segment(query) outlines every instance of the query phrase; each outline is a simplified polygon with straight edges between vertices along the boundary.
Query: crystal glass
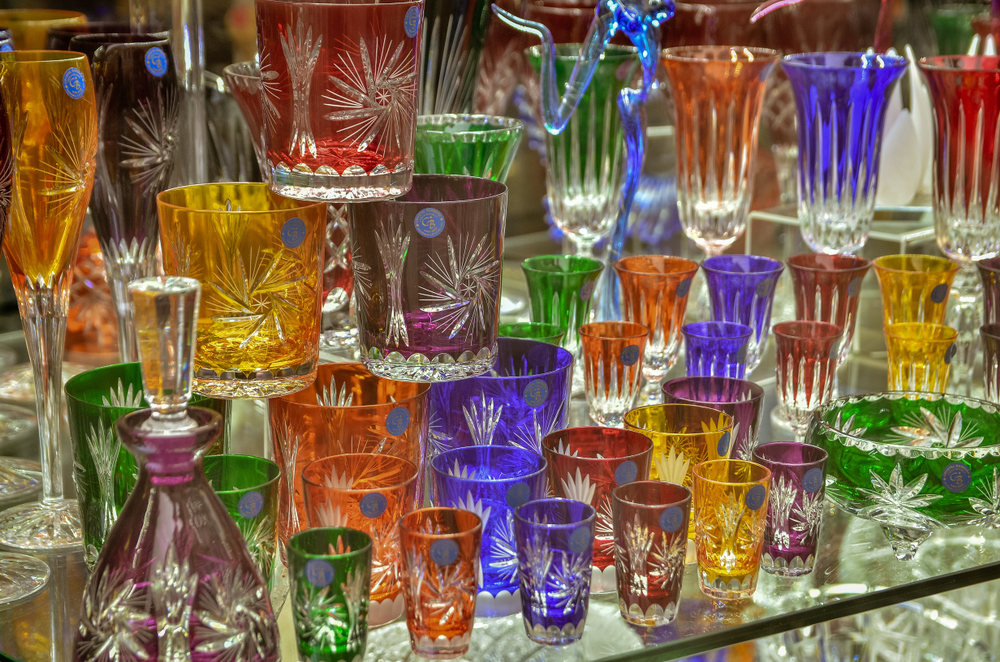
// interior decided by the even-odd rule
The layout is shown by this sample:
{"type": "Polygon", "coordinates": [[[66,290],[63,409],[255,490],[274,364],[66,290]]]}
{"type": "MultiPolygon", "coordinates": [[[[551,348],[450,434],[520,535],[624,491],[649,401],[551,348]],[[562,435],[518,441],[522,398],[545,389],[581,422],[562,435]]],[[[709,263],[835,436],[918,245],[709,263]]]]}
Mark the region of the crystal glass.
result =
{"type": "Polygon", "coordinates": [[[98,110],[98,138],[100,146],[91,205],[91,215],[104,258],[104,265],[118,321],[118,347],[121,360],[127,362],[137,360],[134,323],[127,287],[132,280],[154,275],[159,235],[156,196],[168,187],[173,169],[175,149],[178,139],[180,90],[168,39],[164,36],[121,34],[90,34],[72,37],[69,49],[86,54],[91,64],[98,110]]]}
{"type": "Polygon", "coordinates": [[[690,522],[691,491],[671,482],[640,481],[615,488],[612,494],[613,525],[616,559],[622,570],[616,575],[619,608],[622,618],[635,625],[654,627],[668,624],[676,617],[679,608],[690,522]]]}
{"type": "Polygon", "coordinates": [[[743,324],[724,322],[693,322],[683,326],[682,331],[685,341],[685,361],[687,376],[724,377],[742,380],[747,373],[747,360],[753,329],[743,324]]]}
{"type": "Polygon", "coordinates": [[[442,114],[438,115],[421,115],[417,117],[414,172],[418,173],[463,175],[485,178],[505,183],[523,134],[524,123],[519,120],[502,116],[442,114]]]}
{"type": "MultiPolygon", "coordinates": [[[[68,380],[65,387],[70,437],[73,445],[74,467],[74,481],[80,506],[85,560],[92,566],[102,548],[107,535],[136,484],[138,468],[132,454],[123,446],[114,423],[124,415],[150,407],[143,394],[142,375],[139,363],[126,363],[88,370],[68,380]]],[[[229,409],[226,401],[209,399],[199,395],[192,395],[191,405],[212,409],[223,416],[223,427],[219,440],[206,451],[207,455],[219,454],[229,447],[229,409]]]]}
{"type": "MultiPolygon", "coordinates": [[[[244,61],[230,64],[224,68],[222,76],[227,89],[232,95],[249,130],[261,174],[266,177],[266,166],[267,162],[263,143],[264,137],[265,107],[262,95],[262,81],[260,67],[256,61],[244,61]]],[[[271,82],[277,78],[276,74],[268,78],[271,82]]],[[[274,116],[268,115],[268,121],[274,116]]]]}
{"type": "Polygon", "coordinates": [[[907,322],[943,324],[945,316],[950,287],[959,269],[951,260],[925,255],[890,255],[876,258],[873,263],[881,291],[884,322],[886,326],[896,323],[907,322]]]}
{"type": "Polygon", "coordinates": [[[102,21],[82,23],[70,23],[46,29],[46,42],[45,49],[65,51],[74,50],[70,48],[70,40],[78,35],[97,34],[126,34],[131,32],[131,24],[126,21],[102,21]]]}
{"type": "Polygon", "coordinates": [[[0,10],[0,25],[8,29],[13,36],[14,48],[19,51],[34,51],[47,49],[47,31],[51,28],[57,28],[66,26],[87,23],[87,18],[83,13],[67,10],[26,8],[24,9],[8,9],[0,10]]]}
{"type": "Polygon", "coordinates": [[[543,454],[548,466],[548,482],[555,497],[571,499],[591,505],[596,512],[593,548],[593,562],[590,587],[592,593],[607,593],[616,591],[615,543],[611,494],[618,486],[648,479],[651,467],[652,443],[646,436],[634,430],[600,427],[573,427],[548,434],[543,441],[543,454]]]}
{"type": "Polygon", "coordinates": [[[705,377],[696,376],[673,379],[663,385],[664,401],[668,404],[689,404],[712,408],[722,412],[733,418],[733,449],[730,455],[736,459],[752,460],[752,454],[758,443],[760,426],[763,413],[764,389],[753,382],[722,377],[705,377]]]}
{"type": "Polygon", "coordinates": [[[613,427],[621,427],[625,413],[633,407],[640,393],[644,351],[649,340],[649,330],[641,324],[630,322],[593,322],[579,327],[582,349],[582,364],[590,418],[598,424],[613,427]]]}
{"type": "Polygon", "coordinates": [[[306,466],[302,473],[305,508],[310,527],[345,527],[362,531],[372,537],[369,623],[374,627],[398,619],[404,610],[404,600],[401,594],[398,557],[400,553],[397,524],[401,517],[416,507],[417,467],[406,459],[387,455],[364,453],[347,453],[317,460],[306,466]]]}
{"type": "Polygon", "coordinates": [[[751,22],[751,16],[760,3],[754,2],[728,1],[722,2],[714,1],[703,4],[678,3],[675,15],[667,30],[661,32],[661,43],[666,48],[681,46],[719,45],[734,44],[744,46],[763,46],[765,34],[761,22],[751,22]]]}
{"type": "MultiPolygon", "coordinates": [[[[62,460],[64,449],[60,437],[63,353],[74,255],[92,189],[97,149],[97,111],[88,62],[82,54],[22,51],[4,55],[0,63],[0,87],[12,130],[13,174],[8,166],[0,178],[12,182],[10,213],[2,246],[15,290],[34,378],[34,392],[38,417],[43,485],[41,502],[12,507],[0,514],[0,544],[25,549],[52,549],[79,545],[83,540],[78,502],[64,498],[62,460]]],[[[44,41],[44,29],[26,23],[19,28],[24,36],[39,30],[44,41]]],[[[8,24],[17,38],[17,24],[8,24]]],[[[21,14],[6,13],[10,21],[21,14]]]]}
{"type": "Polygon", "coordinates": [[[514,516],[521,604],[526,634],[529,639],[540,644],[559,646],[571,644],[582,639],[589,603],[595,520],[595,510],[591,505],[568,499],[549,498],[528,502],[515,509],[514,516]]]}
{"type": "MultiPolygon", "coordinates": [[[[507,110],[514,92],[521,82],[527,66],[523,54],[524,44],[521,34],[501,20],[491,20],[486,31],[483,54],[479,66],[475,92],[474,107],[476,112],[492,114],[502,114],[507,110]]],[[[521,5],[511,0],[500,0],[495,4],[509,12],[518,13],[521,5]]]]}
{"type": "Polygon", "coordinates": [[[752,373],[759,363],[765,351],[771,324],[771,311],[777,282],[783,270],[782,263],[767,257],[748,255],[722,255],[708,258],[702,263],[709,292],[713,320],[745,324],[753,329],[747,354],[747,372],[752,373]]]}
{"type": "Polygon", "coordinates": [[[729,458],[732,448],[734,420],[729,415],[712,408],[686,404],[662,404],[641,407],[631,410],[625,417],[626,429],[636,430],[649,438],[653,445],[652,465],[650,479],[673,483],[690,487],[692,483],[692,469],[704,461],[729,458]]]}
{"type": "Polygon", "coordinates": [[[942,55],[956,55],[966,53],[969,49],[974,33],[971,23],[971,19],[983,11],[984,7],[978,4],[951,4],[940,6],[932,6],[927,9],[927,17],[936,38],[937,52],[942,55]]]}
{"type": "Polygon", "coordinates": [[[513,446],[542,455],[542,437],[566,426],[570,419],[571,375],[573,360],[568,351],[553,345],[531,340],[503,338],[497,342],[498,352],[496,363],[488,373],[456,382],[433,384],[430,395],[429,430],[432,457],[446,450],[457,447],[490,445],[513,446]]]}
{"type": "Polygon", "coordinates": [[[197,184],[168,190],[158,196],[163,267],[166,274],[196,278],[202,283],[204,298],[200,314],[194,388],[204,395],[226,398],[263,398],[283,395],[304,388],[314,380],[318,357],[319,311],[319,267],[326,210],[323,203],[306,203],[278,196],[260,183],[197,184]]]}
{"type": "MultiPolygon", "coordinates": [[[[344,453],[378,453],[406,459],[417,467],[420,475],[424,475],[428,432],[429,385],[389,380],[372,375],[359,363],[333,363],[318,365],[316,381],[299,392],[268,401],[270,432],[274,460],[283,468],[280,484],[279,511],[279,535],[282,543],[287,543],[289,537],[306,527],[307,517],[301,478],[303,469],[315,460],[344,453]]],[[[418,502],[422,502],[424,480],[417,480],[418,502]]]]}
{"type": "Polygon", "coordinates": [[[363,532],[347,528],[314,528],[297,534],[288,541],[289,573],[297,647],[300,658],[321,662],[337,662],[362,659],[367,645],[369,600],[368,589],[372,565],[372,539],[363,532]]]}
{"type": "Polygon", "coordinates": [[[557,345],[561,345],[566,334],[562,327],[554,324],[539,322],[522,322],[520,323],[502,323],[498,325],[498,337],[530,339],[557,345]]]}
{"type": "Polygon", "coordinates": [[[703,593],[713,599],[728,601],[749,598],[755,592],[762,555],[769,500],[771,473],[768,469],[756,463],[738,460],[721,459],[698,464],[693,471],[693,501],[692,518],[694,522],[699,585],[703,593]]]}
{"type": "Polygon", "coordinates": [[[791,321],[774,324],[776,343],[776,391],[779,415],[791,426],[797,441],[803,441],[814,411],[833,397],[833,385],[840,355],[843,332],[843,328],[827,322],[807,321],[791,321]]]}
{"type": "Polygon", "coordinates": [[[888,390],[942,393],[947,391],[951,364],[957,351],[958,332],[951,327],[926,323],[896,323],[884,327],[888,352],[888,390]]]}
{"type": "Polygon", "coordinates": [[[440,454],[431,462],[434,490],[434,505],[458,508],[476,513],[483,522],[483,540],[476,611],[477,616],[504,616],[517,613],[521,608],[518,592],[518,559],[514,531],[513,509],[530,501],[545,498],[548,490],[546,477],[547,465],[543,458],[532,452],[516,448],[497,446],[473,446],[453,449],[440,454]]]}
{"type": "Polygon", "coordinates": [[[490,12],[488,6],[457,0],[443,0],[421,5],[427,25],[422,34],[420,57],[420,83],[417,110],[422,116],[434,113],[466,113],[472,110],[475,87],[490,19],[490,12]]]}
{"type": "Polygon", "coordinates": [[[761,566],[766,571],[780,576],[793,577],[808,574],[813,570],[823,518],[825,491],[825,467],[828,455],[826,451],[818,447],[796,442],[778,442],[761,445],[753,453],[753,461],[771,471],[771,486],[761,566]]]}
{"type": "Polygon", "coordinates": [[[879,523],[899,560],[913,559],[920,545],[938,528],[953,526],[992,528],[1000,522],[1000,492],[997,487],[1000,474],[1000,417],[995,404],[951,394],[893,392],[846,396],[833,401],[818,410],[807,442],[829,452],[827,468],[827,498],[852,514],[879,523]]]}
{"type": "Polygon", "coordinates": [[[903,57],[881,54],[835,52],[831,53],[803,53],[785,56],[782,63],[794,94],[797,113],[799,176],[798,217],[803,238],[812,250],[828,254],[855,253],[865,244],[871,227],[877,189],[884,119],[895,83],[905,73],[907,62],[903,57]]]}
{"type": "Polygon", "coordinates": [[[426,508],[410,512],[399,521],[399,528],[402,589],[406,604],[406,617],[411,649],[416,656],[433,659],[447,659],[466,655],[473,629],[480,562],[483,523],[475,513],[455,508],[426,508]]]}
{"type": "MultiPolygon", "coordinates": [[[[14,45],[12,32],[8,28],[0,27],[0,52],[8,52],[14,50],[14,45]]],[[[16,561],[20,559],[15,559],[16,561]]]]}
{"type": "Polygon", "coordinates": [[[274,192],[296,198],[341,202],[392,198],[405,194],[411,185],[424,6],[419,0],[348,3],[302,3],[291,0],[256,0],[258,54],[261,73],[266,175],[274,192]]]}
{"type": "MultiPolygon", "coordinates": [[[[553,222],[573,245],[573,253],[586,257],[593,257],[593,247],[600,239],[609,237],[615,222],[625,177],[626,149],[618,108],[619,93],[629,84],[639,64],[635,48],[609,45],[605,50],[565,129],[557,134],[545,131],[545,155],[546,187],[548,210],[553,222]]],[[[554,61],[556,85],[560,91],[566,86],[576,65],[580,48],[579,44],[556,44],[554,61]]],[[[541,47],[533,46],[528,51],[528,60],[536,73],[542,68],[541,47]]]]}
{"type": "Polygon", "coordinates": [[[983,286],[983,319],[985,324],[1000,323],[1000,257],[995,257],[978,261],[976,263],[983,286]]]}
{"type": "Polygon", "coordinates": [[[492,366],[496,357],[496,333],[500,299],[500,276],[507,202],[507,186],[480,178],[434,175],[413,176],[413,189],[395,200],[354,204],[349,207],[361,358],[370,371],[386,378],[419,381],[447,381],[482,374],[492,366]]]}
{"type": "Polygon", "coordinates": [[[565,334],[563,346],[577,356],[580,340],[576,329],[589,321],[593,294],[603,267],[601,262],[590,257],[563,255],[546,255],[528,258],[522,262],[522,269],[527,283],[532,321],[557,324],[565,334]]]}
{"type": "Polygon", "coordinates": [[[673,366],[679,354],[682,342],[681,332],[692,282],[699,264],[683,258],[660,255],[645,255],[622,258],[614,264],[621,287],[624,320],[645,325],[651,334],[645,352],[642,372],[645,383],[643,397],[645,404],[656,404],[662,401],[661,385],[667,373],[673,366]]]}
{"type": "Polygon", "coordinates": [[[759,124],[768,76],[778,59],[778,52],[769,49],[731,46],[690,46],[664,49],[661,60],[670,84],[676,106],[678,206],[681,224],[686,235],[710,257],[719,255],[743,234],[753,193],[753,176],[759,124]]]}
{"type": "Polygon", "coordinates": [[[1000,404],[1000,324],[994,323],[983,324],[980,331],[983,347],[984,399],[995,404],[1000,404]]]}
{"type": "Polygon", "coordinates": [[[204,475],[201,457],[219,436],[223,417],[211,410],[189,406],[200,289],[198,281],[188,278],[139,279],[131,284],[145,396],[152,408],[131,412],[115,423],[122,443],[135,455],[139,468],[137,484],[110,531],[85,588],[74,650],[79,659],[94,659],[127,643],[136,659],[160,659],[166,657],[273,662],[279,657],[279,634],[265,582],[236,524],[204,475]]]}

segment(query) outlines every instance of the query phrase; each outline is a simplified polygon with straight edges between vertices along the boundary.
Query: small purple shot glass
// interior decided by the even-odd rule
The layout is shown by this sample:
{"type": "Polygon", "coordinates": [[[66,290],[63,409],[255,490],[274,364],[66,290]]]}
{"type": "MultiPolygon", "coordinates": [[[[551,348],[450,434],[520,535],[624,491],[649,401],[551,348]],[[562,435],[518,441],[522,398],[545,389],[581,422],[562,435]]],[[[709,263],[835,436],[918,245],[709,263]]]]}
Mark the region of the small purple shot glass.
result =
{"type": "Polygon", "coordinates": [[[743,379],[747,371],[748,354],[750,350],[752,329],[745,324],[712,321],[688,323],[681,328],[685,341],[685,359],[687,376],[723,377],[743,379]]]}

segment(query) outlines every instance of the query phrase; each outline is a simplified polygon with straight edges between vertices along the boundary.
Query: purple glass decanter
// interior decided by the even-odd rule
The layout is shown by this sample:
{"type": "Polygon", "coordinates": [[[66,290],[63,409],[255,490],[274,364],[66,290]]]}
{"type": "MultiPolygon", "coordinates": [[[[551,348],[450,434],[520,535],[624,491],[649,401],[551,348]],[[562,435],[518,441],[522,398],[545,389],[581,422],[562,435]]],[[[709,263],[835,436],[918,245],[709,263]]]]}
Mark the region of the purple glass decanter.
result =
{"type": "Polygon", "coordinates": [[[279,642],[277,625],[265,584],[238,529],[203,474],[202,455],[219,436],[223,418],[209,409],[186,406],[190,396],[200,284],[191,278],[141,278],[130,285],[146,399],[152,408],[125,415],[116,423],[121,440],[138,461],[138,481],[107,538],[86,586],[74,652],[76,661],[131,659],[207,662],[270,662],[278,659],[279,642]]]}

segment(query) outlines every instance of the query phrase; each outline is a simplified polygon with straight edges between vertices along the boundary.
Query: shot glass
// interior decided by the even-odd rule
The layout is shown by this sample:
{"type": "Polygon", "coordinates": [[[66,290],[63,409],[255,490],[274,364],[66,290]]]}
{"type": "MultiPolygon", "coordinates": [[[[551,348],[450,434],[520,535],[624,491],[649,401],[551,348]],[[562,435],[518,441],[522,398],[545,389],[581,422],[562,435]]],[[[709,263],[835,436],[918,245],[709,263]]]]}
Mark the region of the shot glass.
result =
{"type": "Polygon", "coordinates": [[[419,64],[422,40],[423,6],[420,0],[350,3],[301,3],[290,0],[256,0],[258,54],[262,81],[266,175],[274,192],[292,197],[337,202],[386,199],[402,195],[410,189],[413,169],[419,64]]]}
{"type": "Polygon", "coordinates": [[[640,393],[643,356],[649,337],[649,330],[641,324],[629,322],[596,322],[583,325],[579,329],[581,341],[585,388],[590,418],[599,424],[611,427],[621,427],[625,413],[633,407],[640,393]]]}
{"type": "Polygon", "coordinates": [[[519,323],[502,323],[498,325],[498,337],[530,339],[557,345],[562,345],[566,332],[558,325],[541,322],[523,322],[519,323]]]}
{"type": "Polygon", "coordinates": [[[404,612],[404,600],[401,594],[398,559],[400,551],[397,524],[401,517],[416,507],[417,468],[407,460],[387,455],[351,453],[319,459],[306,466],[302,474],[306,510],[310,527],[347,527],[367,533],[372,539],[369,621],[372,626],[382,625],[398,618],[404,612]]]}
{"type": "Polygon", "coordinates": [[[527,637],[536,643],[558,646],[567,645],[582,639],[589,603],[595,520],[595,510],[591,505],[570,499],[542,499],[525,503],[514,510],[515,533],[522,612],[527,637]]]}
{"type": "Polygon", "coordinates": [[[198,279],[202,286],[193,390],[209,397],[234,398],[269,398],[300,390],[314,381],[319,349],[321,258],[325,233],[326,205],[302,202],[275,195],[262,183],[229,183],[186,186],[166,190],[157,195],[164,273],[169,276],[184,276],[198,279]]]}
{"type": "Polygon", "coordinates": [[[430,395],[430,421],[431,455],[456,447],[479,445],[503,445],[519,447],[541,455],[542,437],[555,430],[565,427],[569,420],[573,358],[568,351],[557,346],[532,340],[504,338],[497,341],[498,354],[496,362],[489,373],[459,381],[433,384],[430,395]]]}
{"type": "Polygon", "coordinates": [[[361,357],[368,370],[385,378],[412,381],[448,381],[481,374],[491,369],[496,357],[496,339],[500,300],[500,276],[508,191],[503,184],[479,178],[433,175],[415,175],[412,188],[399,199],[349,205],[352,253],[361,357]]]}
{"type": "Polygon", "coordinates": [[[888,351],[888,390],[893,391],[909,391],[935,393],[943,393],[947,391],[950,367],[958,349],[958,332],[953,328],[937,324],[922,323],[899,323],[888,325],[885,329],[886,342],[888,351]]]}
{"type": "Polygon", "coordinates": [[[777,348],[776,357],[776,391],[780,415],[792,427],[797,441],[803,442],[814,411],[832,398],[833,388],[838,364],[843,333],[842,327],[830,323],[813,321],[789,321],[773,325],[777,348]]]}
{"type": "Polygon", "coordinates": [[[483,522],[483,543],[481,551],[479,585],[476,607],[476,616],[504,616],[516,613],[522,608],[518,593],[518,561],[514,530],[513,510],[529,501],[543,499],[547,495],[546,462],[540,455],[522,449],[499,446],[474,446],[453,449],[440,454],[432,462],[435,505],[473,511],[483,522]]]}
{"type": "Polygon", "coordinates": [[[753,329],[744,324],[725,322],[694,322],[683,325],[682,330],[685,341],[685,364],[688,377],[723,377],[742,380],[747,372],[747,364],[753,329]]]}
{"type": "Polygon", "coordinates": [[[694,467],[693,494],[693,515],[698,566],[699,585],[703,593],[712,598],[720,600],[737,600],[750,597],[755,592],[762,554],[768,509],[771,473],[767,468],[752,462],[725,459],[704,462],[694,467]]]}
{"type": "Polygon", "coordinates": [[[307,519],[301,475],[306,466],[318,459],[348,453],[376,453],[404,458],[414,464],[418,469],[417,503],[422,503],[424,481],[419,477],[426,475],[425,457],[428,445],[429,385],[385,379],[369,373],[361,363],[325,363],[317,367],[317,380],[299,392],[268,401],[268,414],[273,457],[282,468],[279,502],[279,534],[282,544],[307,525],[307,519]]]}
{"type": "Polygon", "coordinates": [[[977,261],[977,266],[983,286],[983,318],[984,324],[993,324],[1000,323],[1000,256],[977,261]]]}
{"type": "Polygon", "coordinates": [[[815,446],[794,442],[777,442],[762,445],[754,451],[754,462],[771,471],[771,486],[761,566],[766,571],[776,575],[792,577],[808,574],[813,571],[824,508],[826,451],[815,446]]]}
{"type": "Polygon", "coordinates": [[[730,455],[736,459],[751,460],[753,451],[758,443],[764,397],[764,389],[751,381],[718,377],[686,377],[668,381],[663,386],[664,400],[665,404],[688,404],[712,408],[733,417],[733,448],[730,455]]]}
{"type": "Polygon", "coordinates": [[[642,433],[651,440],[653,447],[653,458],[650,479],[688,486],[692,485],[692,468],[702,462],[729,457],[732,450],[734,421],[732,417],[713,408],[686,404],[662,404],[640,407],[629,411],[625,418],[625,427],[642,433]]]}
{"type": "Polygon", "coordinates": [[[887,255],[872,260],[881,291],[884,322],[885,326],[897,323],[922,323],[943,324],[945,317],[950,288],[959,269],[958,265],[947,259],[923,255],[887,255]]]}
{"type": "Polygon", "coordinates": [[[295,535],[288,541],[289,577],[296,637],[300,659],[335,662],[364,658],[368,635],[369,587],[372,564],[372,539],[363,532],[346,528],[313,528],[295,535]]]}
{"type": "Polygon", "coordinates": [[[524,130],[524,123],[520,120],[501,116],[450,114],[418,115],[416,128],[415,173],[463,175],[485,178],[505,183],[524,130]]]}
{"type": "Polygon", "coordinates": [[[786,261],[794,288],[796,319],[800,320],[828,322],[842,327],[844,331],[838,361],[839,366],[846,361],[852,345],[863,281],[871,265],[870,261],[864,258],[850,255],[829,255],[813,253],[793,256],[786,261]]]}
{"type": "Polygon", "coordinates": [[[651,466],[652,442],[638,431],[600,427],[576,427],[557,431],[546,436],[543,442],[543,454],[548,466],[548,482],[555,497],[572,499],[592,505],[596,512],[591,593],[605,593],[616,591],[615,546],[611,493],[616,487],[638,481],[648,480],[651,466]]]}
{"type": "Polygon", "coordinates": [[[752,373],[759,363],[765,351],[771,324],[770,320],[775,288],[783,269],[782,263],[767,257],[748,255],[721,255],[707,258],[702,263],[709,292],[713,320],[748,325],[753,331],[750,340],[747,357],[747,373],[752,373]]]}
{"type": "Polygon", "coordinates": [[[993,323],[982,325],[980,332],[983,345],[983,364],[985,399],[996,404],[1000,404],[1000,324],[993,323]]]}
{"type": "Polygon", "coordinates": [[[527,283],[532,322],[546,322],[558,325],[565,333],[563,347],[577,355],[580,341],[577,329],[589,320],[593,293],[604,265],[599,261],[589,257],[565,255],[547,255],[528,258],[522,262],[522,269],[527,283]]]}
{"type": "Polygon", "coordinates": [[[661,383],[678,358],[682,342],[681,332],[692,282],[699,264],[683,258],[659,255],[644,255],[622,258],[614,264],[622,290],[622,309],[625,320],[645,325],[651,332],[644,355],[642,374],[645,381],[644,404],[657,404],[662,402],[661,383]]]}
{"type": "Polygon", "coordinates": [[[472,634],[477,593],[483,524],[475,513],[453,508],[425,508],[408,513],[399,522],[402,588],[406,604],[407,623],[411,648],[416,656],[433,659],[448,659],[466,655],[472,634]]]}
{"type": "Polygon", "coordinates": [[[649,627],[665,625],[674,619],[679,610],[687,546],[691,505],[691,490],[674,483],[651,481],[640,481],[615,488],[612,494],[614,533],[617,562],[620,568],[617,574],[618,603],[621,615],[629,623],[649,627]]]}

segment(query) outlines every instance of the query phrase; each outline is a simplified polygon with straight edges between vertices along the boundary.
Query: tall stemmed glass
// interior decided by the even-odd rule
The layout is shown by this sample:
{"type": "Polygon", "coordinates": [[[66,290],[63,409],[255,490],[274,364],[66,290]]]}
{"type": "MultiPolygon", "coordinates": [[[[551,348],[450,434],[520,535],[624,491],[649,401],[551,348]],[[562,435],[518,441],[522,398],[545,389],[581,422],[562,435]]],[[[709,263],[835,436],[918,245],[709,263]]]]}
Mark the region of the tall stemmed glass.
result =
{"type": "Polygon", "coordinates": [[[35,379],[35,396],[38,413],[43,485],[43,501],[11,508],[0,514],[0,544],[27,549],[48,549],[82,544],[80,512],[76,501],[63,498],[61,438],[62,359],[74,256],[93,184],[97,146],[97,110],[87,57],[78,53],[22,51],[4,54],[0,60],[0,84],[11,122],[15,160],[14,185],[10,203],[12,210],[3,248],[15,290],[35,379]]]}
{"type": "Polygon", "coordinates": [[[69,48],[86,54],[91,62],[98,112],[98,154],[91,214],[105,260],[105,268],[118,320],[119,352],[122,363],[138,361],[133,309],[127,286],[134,280],[155,275],[158,238],[157,195],[167,187],[173,168],[178,136],[180,91],[168,40],[157,36],[124,34],[90,34],[72,37],[69,48]]]}

